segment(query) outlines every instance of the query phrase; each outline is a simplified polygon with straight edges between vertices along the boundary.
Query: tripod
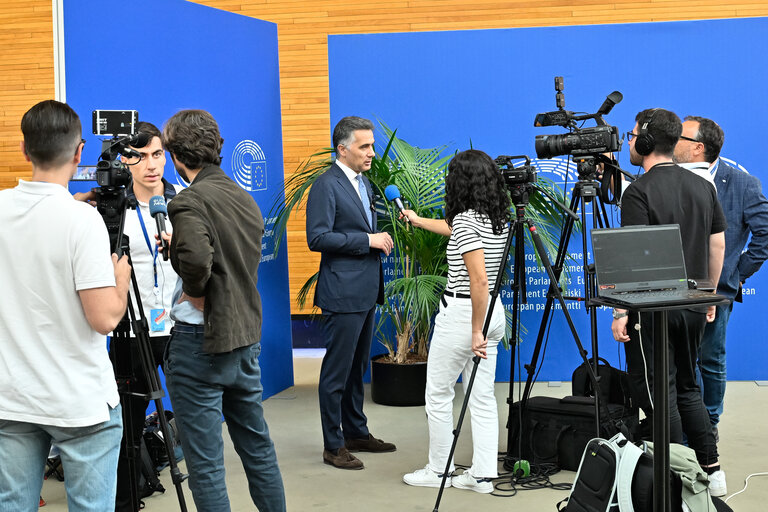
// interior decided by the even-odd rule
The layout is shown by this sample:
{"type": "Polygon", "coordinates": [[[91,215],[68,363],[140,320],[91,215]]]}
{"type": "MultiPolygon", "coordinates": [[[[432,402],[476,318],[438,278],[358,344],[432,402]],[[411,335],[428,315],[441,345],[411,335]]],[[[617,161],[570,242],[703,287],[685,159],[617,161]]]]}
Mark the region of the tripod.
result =
{"type": "MultiPolygon", "coordinates": [[[[519,183],[513,182],[507,184],[511,194],[515,210],[515,217],[509,228],[503,253],[496,276],[493,288],[490,293],[489,305],[482,331],[485,339],[491,322],[494,308],[498,296],[513,238],[516,240],[515,249],[515,256],[514,279],[518,286],[513,287],[515,309],[513,313],[513,326],[519,322],[519,291],[524,288],[524,284],[520,285],[520,279],[524,280],[524,231],[526,227],[532,238],[535,249],[553,282],[555,282],[555,275],[543,244],[535,226],[525,215],[525,211],[530,193],[537,190],[545,194],[573,217],[578,218],[570,210],[560,203],[545,190],[536,186],[531,182],[519,183]]],[[[456,428],[453,432],[454,438],[449,453],[435,505],[433,511],[437,512],[445,486],[467,408],[481,357],[476,355],[473,358],[473,368],[466,387],[466,391],[456,428]]],[[[564,300],[558,289],[554,288],[563,308],[565,308],[564,300]]],[[[510,160],[517,157],[504,157],[510,160]]]]}
{"type": "MultiPolygon", "coordinates": [[[[596,436],[600,438],[600,398],[599,379],[596,375],[598,364],[597,322],[596,307],[588,302],[595,294],[594,268],[586,266],[587,254],[586,203],[593,202],[593,227],[601,227],[608,226],[608,218],[604,202],[599,193],[600,184],[596,180],[596,164],[601,158],[597,156],[573,157],[577,167],[579,179],[574,187],[568,211],[572,213],[579,211],[582,228],[581,233],[584,280],[584,297],[563,297],[558,284],[568,252],[568,244],[571,238],[575,221],[580,220],[576,213],[565,218],[554,266],[548,270],[550,285],[535,346],[530,364],[525,366],[528,375],[519,407],[519,417],[523,415],[529,398],[533,382],[533,378],[555,298],[559,301],[581,357],[584,362],[595,393],[595,420],[596,436]],[[571,316],[564,303],[563,298],[582,301],[586,304],[590,318],[590,328],[592,359],[590,363],[574,325],[571,316]]],[[[508,433],[508,447],[514,442],[511,429],[508,433]]],[[[509,409],[509,421],[512,421],[512,407],[509,409]]],[[[512,404],[511,395],[507,403],[512,404]]],[[[522,431],[518,437],[522,438],[522,431]]]]}
{"type": "MultiPolygon", "coordinates": [[[[114,344],[114,365],[123,414],[124,436],[123,440],[128,466],[131,494],[131,501],[134,511],[139,511],[140,499],[136,471],[140,455],[140,445],[133,428],[133,413],[129,401],[132,396],[154,401],[169,463],[171,478],[177,493],[180,510],[186,512],[187,508],[181,484],[188,476],[181,473],[178,467],[172,445],[173,436],[166,417],[162,399],[164,393],[151,349],[148,332],[148,323],[141,302],[139,286],[133,267],[131,273],[132,286],[136,303],[135,309],[129,293],[126,312],[114,330],[110,344],[114,344]],[[136,377],[132,360],[136,354],[139,358],[141,372],[147,387],[147,393],[137,393],[134,388],[136,377]],[[131,347],[130,338],[131,327],[136,338],[136,351],[131,347]]],[[[115,189],[111,187],[104,187],[96,190],[98,208],[103,217],[109,233],[112,251],[120,257],[124,254],[130,259],[129,239],[123,232],[125,217],[125,189],[115,189]]]]}

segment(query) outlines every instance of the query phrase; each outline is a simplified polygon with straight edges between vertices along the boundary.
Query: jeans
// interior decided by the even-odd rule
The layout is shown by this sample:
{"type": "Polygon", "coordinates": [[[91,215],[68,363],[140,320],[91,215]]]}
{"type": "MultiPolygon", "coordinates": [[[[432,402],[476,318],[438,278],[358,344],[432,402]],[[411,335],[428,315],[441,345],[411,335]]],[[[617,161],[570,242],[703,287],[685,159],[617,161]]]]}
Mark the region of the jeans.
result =
{"type": "MultiPolygon", "coordinates": [[[[718,461],[717,447],[695,374],[696,356],[706,321],[705,314],[688,310],[669,310],[668,314],[669,414],[670,442],[682,443],[685,434],[689,445],[696,453],[697,459],[703,467],[718,461]]],[[[638,321],[638,313],[632,312],[627,329],[631,341],[624,343],[631,394],[635,401],[643,410],[651,423],[654,413],[651,403],[653,391],[653,348],[654,319],[651,313],[642,313],[638,321]],[[639,320],[642,329],[638,332],[634,326],[639,320]]]]}
{"type": "Polygon", "coordinates": [[[718,304],[716,317],[713,323],[707,324],[698,354],[698,364],[697,371],[702,390],[702,397],[712,425],[716,427],[722,414],[726,387],[726,328],[733,307],[733,303],[724,306],[718,304]]]}
{"type": "Polygon", "coordinates": [[[94,425],[85,427],[63,427],[26,423],[0,419],[0,512],[37,512],[46,461],[52,442],[59,448],[64,472],[69,512],[101,512],[114,510],[116,483],[116,470],[122,432],[121,409],[119,405],[110,411],[110,420],[94,425]]]}
{"type": "MultiPolygon", "coordinates": [[[[436,317],[427,367],[427,378],[425,398],[429,430],[429,468],[439,474],[444,473],[453,438],[453,410],[454,388],[460,374],[465,392],[474,366],[471,341],[472,333],[471,326],[472,308],[471,299],[444,296],[442,305],[436,317]]],[[[468,404],[471,420],[473,451],[472,467],[468,471],[476,478],[496,478],[498,469],[498,408],[494,392],[495,372],[498,342],[504,336],[505,322],[504,309],[499,298],[495,305],[492,319],[487,336],[488,341],[486,353],[487,358],[480,361],[468,404]]],[[[450,472],[455,469],[451,460],[450,472]]]]}
{"type": "Polygon", "coordinates": [[[197,509],[201,512],[230,511],[225,481],[221,419],[223,413],[231,439],[244,467],[252,500],[261,512],[286,511],[286,505],[282,480],[274,448],[263,413],[259,363],[260,344],[256,343],[224,353],[207,353],[202,348],[204,335],[203,327],[177,323],[174,327],[165,354],[166,383],[175,414],[189,475],[189,484],[197,509]]]}

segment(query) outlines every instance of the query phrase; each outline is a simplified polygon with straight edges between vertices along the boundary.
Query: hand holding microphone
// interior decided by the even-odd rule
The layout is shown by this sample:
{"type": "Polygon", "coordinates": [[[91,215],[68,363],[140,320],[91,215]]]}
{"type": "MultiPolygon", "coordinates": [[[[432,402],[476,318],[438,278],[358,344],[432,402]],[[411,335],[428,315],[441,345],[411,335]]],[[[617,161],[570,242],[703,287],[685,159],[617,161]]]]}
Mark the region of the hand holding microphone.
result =
{"type": "Polygon", "coordinates": [[[158,195],[151,198],[149,204],[150,213],[156,222],[157,232],[161,245],[163,259],[167,261],[169,258],[169,248],[168,241],[169,237],[166,230],[165,221],[167,214],[167,208],[165,200],[163,196],[158,195]]]}

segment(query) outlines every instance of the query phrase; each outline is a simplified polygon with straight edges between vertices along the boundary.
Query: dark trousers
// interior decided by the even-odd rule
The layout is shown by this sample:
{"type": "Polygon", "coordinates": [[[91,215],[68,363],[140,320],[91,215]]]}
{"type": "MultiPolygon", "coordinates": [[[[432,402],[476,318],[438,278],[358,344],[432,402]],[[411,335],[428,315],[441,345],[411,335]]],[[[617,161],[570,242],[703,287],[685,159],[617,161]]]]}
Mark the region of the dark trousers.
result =
{"type": "MultiPolygon", "coordinates": [[[[668,314],[669,406],[670,442],[683,443],[683,433],[687,438],[688,444],[696,453],[700,465],[710,465],[719,460],[714,436],[696,377],[696,362],[698,349],[706,324],[705,314],[689,310],[670,310],[668,314]]],[[[651,398],[653,394],[653,315],[648,313],[639,314],[632,312],[627,328],[631,340],[624,344],[625,348],[631,393],[652,424],[653,412],[651,398]],[[639,333],[635,327],[639,320],[641,325],[639,333]]]]}
{"type": "Polygon", "coordinates": [[[325,450],[335,450],[344,446],[344,439],[368,438],[367,417],[363,412],[364,393],[363,378],[369,363],[375,315],[375,308],[366,311],[350,313],[324,313],[322,325],[326,347],[326,352],[321,367],[318,390],[324,445],[325,450]]]}
{"type": "MultiPolygon", "coordinates": [[[[118,462],[115,512],[133,512],[138,509],[136,504],[131,503],[131,485],[127,451],[128,433],[129,429],[133,434],[134,445],[132,448],[136,454],[134,478],[138,485],[141,473],[140,442],[145,424],[146,412],[149,402],[143,398],[134,396],[120,396],[123,404],[123,418],[130,418],[130,426],[124,419],[123,434],[118,462]]],[[[129,351],[120,350],[115,346],[117,342],[110,344],[110,357],[115,367],[118,378],[123,377],[127,370],[132,376],[131,386],[127,390],[133,393],[148,393],[148,386],[139,358],[136,338],[129,338],[129,351]]],[[[169,336],[150,337],[150,347],[155,364],[163,365],[163,355],[169,336]]]]}

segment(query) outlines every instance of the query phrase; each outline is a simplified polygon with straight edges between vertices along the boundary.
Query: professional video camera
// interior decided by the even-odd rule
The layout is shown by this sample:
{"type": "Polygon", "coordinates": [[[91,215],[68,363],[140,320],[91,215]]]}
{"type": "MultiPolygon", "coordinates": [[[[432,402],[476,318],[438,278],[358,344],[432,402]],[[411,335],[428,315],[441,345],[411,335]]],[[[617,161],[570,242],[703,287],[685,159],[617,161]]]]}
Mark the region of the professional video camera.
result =
{"type": "Polygon", "coordinates": [[[597,112],[593,114],[576,115],[573,111],[566,111],[563,92],[563,77],[555,77],[556,103],[559,110],[537,114],[533,125],[538,127],[558,125],[569,129],[572,133],[552,135],[537,135],[535,141],[535,147],[538,158],[551,158],[555,156],[569,154],[575,156],[591,156],[620,151],[622,143],[618,128],[607,124],[602,117],[610,112],[614,105],[622,101],[623,96],[618,90],[609,94],[597,112]],[[580,128],[576,123],[594,118],[598,126],[589,128],[580,128]]]}
{"type": "Polygon", "coordinates": [[[126,188],[133,180],[127,165],[117,158],[119,154],[129,158],[140,158],[140,154],[131,147],[144,147],[150,142],[150,135],[135,132],[138,121],[138,112],[134,110],[121,111],[113,110],[94,110],[92,121],[94,135],[112,137],[102,142],[102,151],[96,170],[96,180],[99,186],[92,190],[96,195],[96,206],[106,224],[110,237],[111,248],[114,252],[122,233],[122,217],[126,207],[126,188]]]}
{"type": "Polygon", "coordinates": [[[537,181],[537,169],[530,163],[530,159],[525,155],[514,156],[500,155],[495,160],[496,165],[500,168],[506,185],[511,195],[514,204],[527,204],[529,195],[534,186],[537,181]],[[513,161],[525,158],[525,164],[515,167],[513,161]]]}

